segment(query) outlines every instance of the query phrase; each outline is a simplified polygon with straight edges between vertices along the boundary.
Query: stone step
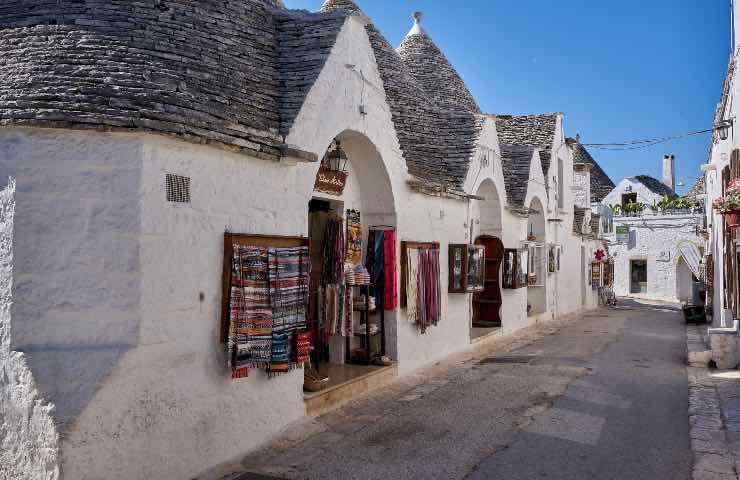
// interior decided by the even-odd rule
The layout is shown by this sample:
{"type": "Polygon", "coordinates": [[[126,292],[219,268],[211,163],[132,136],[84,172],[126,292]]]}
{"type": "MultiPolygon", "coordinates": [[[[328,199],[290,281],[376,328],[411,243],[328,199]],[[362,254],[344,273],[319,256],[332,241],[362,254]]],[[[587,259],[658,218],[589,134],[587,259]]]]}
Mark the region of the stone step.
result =
{"type": "Polygon", "coordinates": [[[389,367],[377,368],[350,379],[329,387],[325,390],[318,392],[304,394],[304,401],[307,415],[313,417],[321,415],[340,407],[346,403],[374,390],[393,382],[398,376],[398,366],[395,364],[389,367]]]}

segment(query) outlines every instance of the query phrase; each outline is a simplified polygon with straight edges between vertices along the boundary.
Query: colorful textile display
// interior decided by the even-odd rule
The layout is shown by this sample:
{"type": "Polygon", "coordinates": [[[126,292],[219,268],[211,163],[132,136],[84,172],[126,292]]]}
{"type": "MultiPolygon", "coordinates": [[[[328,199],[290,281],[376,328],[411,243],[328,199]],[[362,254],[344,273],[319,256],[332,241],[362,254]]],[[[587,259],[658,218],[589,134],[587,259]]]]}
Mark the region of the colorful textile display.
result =
{"type": "Polygon", "coordinates": [[[235,244],[232,260],[229,335],[228,344],[230,365],[234,379],[247,377],[249,368],[266,368],[270,376],[286,372],[295,365],[290,363],[290,351],[293,335],[306,328],[306,313],[308,302],[308,291],[310,268],[308,247],[282,248],[267,248],[235,244]]]}
{"type": "Polygon", "coordinates": [[[272,313],[268,276],[268,249],[259,247],[244,247],[234,244],[234,254],[232,259],[229,338],[228,336],[229,360],[233,378],[243,378],[247,376],[249,368],[267,367],[270,362],[272,322],[272,313]]]}
{"type": "Polygon", "coordinates": [[[346,262],[354,266],[360,264],[362,260],[362,237],[361,216],[359,211],[347,209],[346,214],[346,227],[347,231],[346,240],[346,262]]]}
{"type": "Polygon", "coordinates": [[[308,301],[308,290],[310,267],[308,248],[304,247],[295,248],[269,248],[269,272],[271,299],[273,314],[273,331],[291,333],[297,330],[306,328],[306,308],[308,301]]]}
{"type": "Polygon", "coordinates": [[[343,276],[344,270],[345,246],[342,219],[334,217],[328,219],[326,230],[323,252],[323,258],[321,284],[325,285],[342,283],[344,280],[343,276]]]}
{"type": "Polygon", "coordinates": [[[384,245],[383,254],[384,293],[383,308],[386,310],[395,310],[398,305],[398,283],[396,269],[397,260],[396,249],[396,233],[393,229],[384,231],[383,240],[384,245]]]}
{"type": "Polygon", "coordinates": [[[293,361],[298,365],[302,365],[310,361],[311,343],[311,334],[308,332],[303,332],[301,333],[297,333],[294,337],[294,342],[293,353],[294,357],[293,361]]]}
{"type": "Polygon", "coordinates": [[[416,323],[418,318],[418,312],[417,308],[418,302],[418,280],[419,258],[419,251],[416,249],[408,249],[407,256],[407,283],[406,287],[407,303],[407,318],[409,322],[416,323]]]}
{"type": "Polygon", "coordinates": [[[407,316],[409,321],[415,323],[419,328],[421,333],[425,333],[429,326],[437,325],[441,317],[441,295],[439,261],[439,248],[408,248],[407,253],[407,267],[408,271],[406,288],[407,300],[407,316]]]}
{"type": "Polygon", "coordinates": [[[422,333],[426,333],[427,327],[438,324],[440,317],[440,304],[441,298],[440,291],[439,266],[439,249],[419,249],[419,256],[418,285],[417,305],[418,317],[417,322],[422,333]]]}

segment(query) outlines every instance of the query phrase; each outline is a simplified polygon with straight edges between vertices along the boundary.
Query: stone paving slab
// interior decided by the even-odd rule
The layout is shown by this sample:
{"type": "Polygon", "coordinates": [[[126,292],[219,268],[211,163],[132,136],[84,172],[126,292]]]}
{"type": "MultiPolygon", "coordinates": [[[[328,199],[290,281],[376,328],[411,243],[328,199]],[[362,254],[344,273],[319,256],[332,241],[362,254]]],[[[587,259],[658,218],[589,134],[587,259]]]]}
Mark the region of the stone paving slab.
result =
{"type": "MultiPolygon", "coordinates": [[[[689,355],[689,366],[687,370],[689,393],[688,417],[690,428],[691,447],[694,457],[692,480],[738,480],[740,468],[740,372],[723,372],[696,366],[689,355]]],[[[687,326],[687,346],[689,353],[707,348],[704,334],[695,326],[687,326]]]]}

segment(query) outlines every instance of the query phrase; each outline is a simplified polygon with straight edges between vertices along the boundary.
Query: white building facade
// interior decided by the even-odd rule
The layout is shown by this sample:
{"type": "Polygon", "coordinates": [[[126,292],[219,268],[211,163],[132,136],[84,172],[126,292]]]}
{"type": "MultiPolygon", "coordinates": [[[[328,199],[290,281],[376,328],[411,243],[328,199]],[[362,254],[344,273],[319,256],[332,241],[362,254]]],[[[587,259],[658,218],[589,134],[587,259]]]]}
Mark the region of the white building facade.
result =
{"type": "MultiPolygon", "coordinates": [[[[524,127],[502,142],[499,132],[513,127],[479,111],[463,84],[450,91],[433,91],[413,65],[431,41],[417,24],[400,53],[392,49],[352,1],[328,1],[320,13],[292,12],[268,0],[241,0],[204,10],[205,17],[234,22],[225,42],[246,43],[280,59],[257,67],[264,79],[242,78],[245,62],[255,61],[251,53],[232,54],[233,65],[204,53],[224,46],[202,45],[200,65],[188,64],[194,54],[173,35],[169,46],[156,42],[156,28],[119,32],[124,38],[141,36],[135,45],[120,46],[120,56],[93,59],[91,67],[124,62],[102,78],[87,91],[70,91],[61,66],[88,42],[106,44],[127,17],[141,14],[123,5],[103,21],[96,7],[61,1],[41,18],[0,18],[0,37],[9,45],[19,41],[18,30],[32,26],[23,39],[39,50],[50,41],[59,48],[43,53],[50,83],[44,87],[75,96],[76,105],[41,105],[20,97],[0,106],[5,115],[0,135],[0,173],[11,180],[2,195],[0,369],[9,382],[0,385],[1,444],[15,446],[0,453],[0,470],[10,478],[128,479],[187,478],[263,444],[290,423],[312,413],[303,392],[304,374],[300,368],[272,378],[257,369],[247,378],[232,380],[226,367],[226,345],[218,338],[222,326],[224,233],[307,238],[309,201],[330,201],[362,212],[364,249],[369,225],[384,225],[396,230],[397,250],[408,241],[438,242],[441,321],[422,335],[401,307],[385,312],[386,353],[394,362],[389,375],[405,375],[455,352],[472,348],[474,294],[448,292],[448,246],[495,237],[505,249],[541,252],[525,287],[501,289],[500,325],[486,334],[509,333],[543,320],[598,305],[589,270],[595,252],[605,246],[590,229],[574,228],[574,200],[589,183],[573,184],[574,146],[566,143],[561,114],[547,115],[547,126],[523,118],[524,127]],[[314,191],[319,161],[337,139],[348,156],[348,183],[340,196],[314,191]],[[443,146],[415,142],[415,134],[434,116],[449,120],[443,146]],[[148,69],[126,64],[126,53],[146,52],[148,69]],[[78,25],[101,22],[86,30],[52,19],[78,15],[78,25]],[[434,99],[430,112],[410,100],[416,95],[434,99]],[[238,82],[257,82],[251,95],[239,90],[238,82]],[[559,266],[549,270],[548,252],[558,252],[559,266]],[[229,76],[239,77],[233,91],[223,92],[229,76]],[[225,63],[233,70],[212,71],[225,63]],[[129,89],[132,77],[143,83],[129,89]],[[318,32],[326,42],[312,43],[318,32]]],[[[4,67],[6,82],[21,82],[25,56],[11,58],[4,67]]],[[[143,14],[148,23],[168,15],[190,15],[186,2],[170,2],[172,11],[143,14]]],[[[192,18],[192,39],[209,37],[216,24],[192,18]]],[[[434,57],[443,78],[456,82],[444,58],[434,57]]]]}

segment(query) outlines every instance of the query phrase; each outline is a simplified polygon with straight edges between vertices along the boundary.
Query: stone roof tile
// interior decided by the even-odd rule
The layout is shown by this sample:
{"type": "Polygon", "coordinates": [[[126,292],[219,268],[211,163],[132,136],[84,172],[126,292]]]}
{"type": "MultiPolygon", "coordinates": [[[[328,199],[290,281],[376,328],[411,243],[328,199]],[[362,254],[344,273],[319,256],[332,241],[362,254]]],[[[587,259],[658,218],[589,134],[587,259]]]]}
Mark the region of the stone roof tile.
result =
{"type": "Polygon", "coordinates": [[[646,175],[640,175],[632,177],[641,183],[652,192],[662,196],[675,197],[677,196],[674,190],[673,190],[663,183],[653,177],[646,175]]]}
{"type": "Polygon", "coordinates": [[[513,145],[501,144],[502,167],[507,197],[507,202],[510,206],[519,208],[524,206],[529,184],[531,162],[535,151],[535,147],[523,145],[513,145]]]}
{"type": "Polygon", "coordinates": [[[547,182],[549,168],[551,160],[551,153],[554,143],[558,117],[558,113],[548,113],[546,114],[518,115],[495,115],[497,131],[500,143],[514,145],[524,145],[539,148],[543,172],[547,182]]]}
{"type": "Polygon", "coordinates": [[[581,163],[593,165],[590,177],[591,179],[590,192],[592,201],[600,202],[616,187],[613,182],[582,144],[575,139],[569,138],[565,140],[571,148],[573,153],[573,164],[581,163]]]}
{"type": "MultiPolygon", "coordinates": [[[[375,56],[401,149],[410,174],[424,180],[462,189],[486,117],[465,110],[444,108],[431,101],[427,92],[412,73],[407,65],[372,23],[368,21],[366,28],[375,56]]],[[[322,12],[338,10],[356,14],[365,15],[352,0],[327,0],[321,8],[322,12]]]]}
{"type": "Polygon", "coordinates": [[[479,106],[463,81],[446,57],[420,25],[421,12],[414,13],[415,25],[404,39],[397,50],[401,58],[411,73],[428,95],[431,101],[440,107],[452,110],[461,110],[474,113],[480,113],[479,106]]]}

